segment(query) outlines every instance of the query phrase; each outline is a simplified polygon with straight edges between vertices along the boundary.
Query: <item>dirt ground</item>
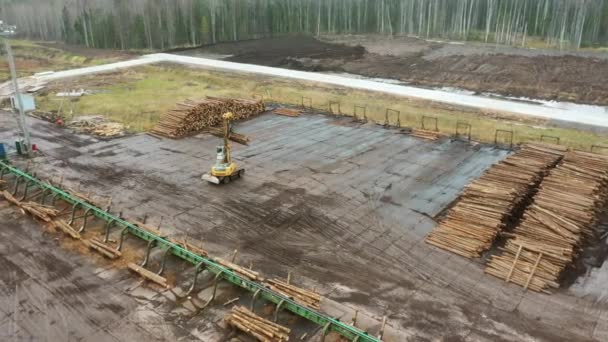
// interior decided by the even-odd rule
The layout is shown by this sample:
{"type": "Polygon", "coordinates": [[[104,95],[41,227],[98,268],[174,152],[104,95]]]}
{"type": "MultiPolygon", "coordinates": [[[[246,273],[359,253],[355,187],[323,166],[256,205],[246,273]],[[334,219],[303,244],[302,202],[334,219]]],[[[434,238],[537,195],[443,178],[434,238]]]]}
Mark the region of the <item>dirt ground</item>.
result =
{"type": "MultiPolygon", "coordinates": [[[[16,40],[11,43],[17,71],[20,77],[46,71],[56,71],[98,64],[114,62],[128,59],[136,57],[135,53],[112,50],[88,48],[60,43],[54,42],[37,42],[22,40],[16,40]]],[[[0,81],[9,79],[8,63],[3,54],[0,58],[0,81]]]]}
{"type": "Polygon", "coordinates": [[[495,93],[500,95],[603,105],[608,105],[608,82],[608,54],[587,52],[579,53],[499,47],[487,44],[469,44],[434,42],[407,37],[389,38],[385,36],[336,36],[324,37],[322,41],[306,36],[281,37],[232,43],[227,43],[179,52],[188,55],[220,54],[231,55],[227,59],[232,61],[312,71],[344,72],[372,77],[395,79],[415,85],[433,87],[455,87],[481,93],[495,93]]]}

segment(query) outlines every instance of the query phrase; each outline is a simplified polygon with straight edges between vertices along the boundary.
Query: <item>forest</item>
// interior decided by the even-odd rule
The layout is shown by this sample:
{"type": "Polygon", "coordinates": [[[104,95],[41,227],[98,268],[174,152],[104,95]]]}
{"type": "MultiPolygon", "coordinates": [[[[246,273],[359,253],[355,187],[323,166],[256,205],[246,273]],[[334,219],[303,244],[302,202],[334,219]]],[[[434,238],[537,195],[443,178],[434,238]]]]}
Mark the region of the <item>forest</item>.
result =
{"type": "Polygon", "coordinates": [[[608,0],[127,0],[1,0],[0,5],[0,16],[5,23],[17,25],[19,36],[31,39],[59,41],[98,48],[165,50],[178,47],[195,46],[225,41],[252,39],[291,33],[302,33],[314,35],[376,33],[390,35],[410,35],[425,38],[478,41],[523,46],[532,39],[541,41],[546,46],[567,49],[608,46],[608,0]]]}

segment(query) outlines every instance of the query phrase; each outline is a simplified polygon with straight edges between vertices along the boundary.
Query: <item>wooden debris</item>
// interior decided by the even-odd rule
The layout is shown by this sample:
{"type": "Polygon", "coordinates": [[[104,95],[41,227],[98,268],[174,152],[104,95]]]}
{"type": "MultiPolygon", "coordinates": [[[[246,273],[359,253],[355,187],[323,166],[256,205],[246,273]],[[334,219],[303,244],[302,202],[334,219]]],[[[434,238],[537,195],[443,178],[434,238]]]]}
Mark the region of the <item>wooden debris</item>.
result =
{"type": "Polygon", "coordinates": [[[98,252],[104,256],[108,258],[113,260],[118,258],[122,256],[122,253],[114,248],[105,244],[105,243],[96,239],[93,239],[84,241],[83,242],[86,246],[98,252]]]}
{"type": "Polygon", "coordinates": [[[230,269],[239,274],[251,280],[263,280],[258,272],[252,270],[238,265],[236,264],[221,258],[216,257],[212,260],[223,266],[230,269]]]}
{"type": "Polygon", "coordinates": [[[80,234],[75,230],[68,224],[63,220],[55,220],[50,222],[51,226],[58,229],[62,231],[74,239],[79,240],[81,239],[80,234]]]}
{"type": "Polygon", "coordinates": [[[286,108],[282,107],[274,110],[273,113],[280,115],[292,117],[299,117],[302,112],[301,110],[286,108]]]}
{"type": "Polygon", "coordinates": [[[413,128],[410,133],[412,136],[420,138],[434,141],[444,137],[447,135],[441,133],[437,131],[425,130],[421,129],[413,128]]]}
{"type": "Polygon", "coordinates": [[[608,198],[608,157],[578,151],[567,153],[562,161],[541,183],[538,193],[534,196],[533,203],[526,209],[522,220],[501,250],[501,254],[490,257],[484,272],[533,290],[547,292],[551,289],[559,287],[559,280],[564,269],[571,265],[589,238],[594,236],[593,227],[608,198]]]}
{"type": "Polygon", "coordinates": [[[462,193],[458,201],[449,211],[439,224],[427,237],[426,242],[441,248],[469,258],[481,257],[481,253],[489,249],[499,233],[507,226],[514,214],[521,211],[528,202],[532,192],[547,173],[562,157],[564,153],[563,147],[544,144],[530,144],[524,146],[514,154],[490,168],[478,179],[469,184],[462,193]]]}
{"type": "Polygon", "coordinates": [[[290,298],[299,303],[315,310],[319,310],[320,308],[321,295],[313,291],[306,290],[295,286],[283,281],[279,279],[270,279],[264,284],[271,289],[284,295],[285,296],[290,298]]]}
{"type": "Polygon", "coordinates": [[[226,316],[225,320],[230,325],[254,337],[259,341],[266,342],[281,342],[289,340],[290,329],[263,318],[259,316],[242,306],[237,306],[232,309],[230,314],[226,316]]]}
{"type": "Polygon", "coordinates": [[[140,275],[144,278],[153,282],[163,287],[168,288],[167,279],[142,267],[134,263],[129,263],[128,268],[132,271],[139,274],[140,275]]]}
{"type": "Polygon", "coordinates": [[[182,137],[194,132],[198,132],[204,129],[216,126],[223,122],[222,115],[227,112],[232,112],[236,120],[243,120],[260,114],[265,111],[265,106],[263,102],[259,100],[220,98],[207,97],[206,99],[196,101],[188,100],[177,104],[176,108],[169,111],[162,115],[158,123],[151,131],[154,134],[167,137],[176,138],[182,137]]]}
{"type": "Polygon", "coordinates": [[[123,135],[125,134],[125,128],[123,124],[119,123],[109,122],[111,123],[105,123],[94,127],[90,132],[95,135],[105,137],[113,137],[123,135]]]}
{"type": "Polygon", "coordinates": [[[229,300],[223,304],[223,306],[227,306],[233,303],[238,301],[240,298],[241,297],[237,297],[235,298],[234,298],[230,300],[229,300]]]}

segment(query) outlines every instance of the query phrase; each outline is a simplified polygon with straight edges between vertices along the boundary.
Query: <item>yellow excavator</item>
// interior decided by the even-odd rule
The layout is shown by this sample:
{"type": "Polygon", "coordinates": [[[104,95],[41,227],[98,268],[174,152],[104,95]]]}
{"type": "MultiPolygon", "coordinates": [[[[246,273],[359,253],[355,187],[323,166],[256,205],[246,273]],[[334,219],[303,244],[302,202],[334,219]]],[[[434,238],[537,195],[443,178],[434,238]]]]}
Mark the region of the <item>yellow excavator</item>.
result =
{"type": "Polygon", "coordinates": [[[209,173],[203,175],[202,179],[214,184],[229,184],[232,180],[240,178],[245,174],[245,169],[238,168],[236,163],[233,162],[231,156],[231,150],[230,141],[231,127],[230,123],[234,117],[234,113],[228,112],[222,116],[224,122],[223,133],[223,145],[217,146],[216,155],[216,162],[209,173]]]}

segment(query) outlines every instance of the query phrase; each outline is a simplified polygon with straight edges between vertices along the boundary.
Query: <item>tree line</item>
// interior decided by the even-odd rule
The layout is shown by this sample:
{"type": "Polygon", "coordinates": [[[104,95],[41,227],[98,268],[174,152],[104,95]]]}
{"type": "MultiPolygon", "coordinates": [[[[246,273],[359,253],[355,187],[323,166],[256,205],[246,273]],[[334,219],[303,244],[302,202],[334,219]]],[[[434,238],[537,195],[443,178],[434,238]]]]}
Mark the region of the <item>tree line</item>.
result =
{"type": "Polygon", "coordinates": [[[0,15],[5,22],[16,25],[20,34],[31,39],[53,40],[99,48],[136,49],[168,49],[178,47],[211,44],[218,42],[260,38],[289,33],[304,33],[316,35],[331,33],[378,33],[390,35],[406,34],[421,37],[494,42],[499,44],[524,45],[531,37],[543,39],[547,44],[561,48],[579,48],[583,46],[608,45],[608,0],[1,0],[0,15]]]}

